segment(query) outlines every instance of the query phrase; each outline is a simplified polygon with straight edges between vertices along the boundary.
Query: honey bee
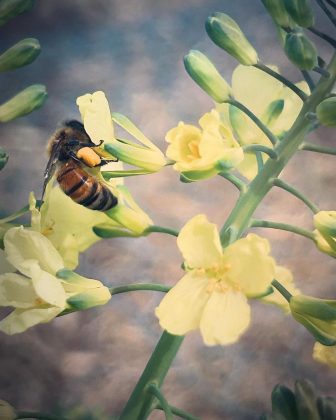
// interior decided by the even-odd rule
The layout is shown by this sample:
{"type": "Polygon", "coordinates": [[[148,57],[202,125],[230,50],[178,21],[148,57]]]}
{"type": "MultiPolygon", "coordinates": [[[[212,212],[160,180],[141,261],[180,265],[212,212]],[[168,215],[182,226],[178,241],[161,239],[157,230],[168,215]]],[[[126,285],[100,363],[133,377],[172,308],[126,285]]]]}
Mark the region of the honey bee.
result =
{"type": "Polygon", "coordinates": [[[102,183],[94,174],[89,173],[93,168],[101,166],[113,161],[101,157],[102,153],[99,148],[103,141],[98,145],[94,144],[85,130],[83,124],[75,120],[70,120],[65,122],[61,128],[55,131],[49,141],[47,149],[50,156],[44,174],[44,182],[41,203],[43,199],[47,184],[56,172],[56,178],[62,191],[70,197],[73,201],[90,209],[95,210],[106,211],[117,205],[118,201],[107,186],[102,183]]]}

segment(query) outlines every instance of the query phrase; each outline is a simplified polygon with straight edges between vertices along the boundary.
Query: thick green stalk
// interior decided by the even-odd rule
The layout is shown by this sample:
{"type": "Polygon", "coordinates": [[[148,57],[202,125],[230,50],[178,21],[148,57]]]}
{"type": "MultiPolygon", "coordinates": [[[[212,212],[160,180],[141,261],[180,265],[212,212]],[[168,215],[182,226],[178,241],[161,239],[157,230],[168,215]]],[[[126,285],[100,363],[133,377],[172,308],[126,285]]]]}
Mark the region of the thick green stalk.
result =
{"type": "Polygon", "coordinates": [[[121,415],[119,420],[142,420],[147,418],[151,411],[155,408],[157,401],[155,396],[149,392],[149,387],[154,384],[160,387],[181,344],[183,340],[184,336],[174,336],[165,331],[164,331],[146,367],[128,401],[121,415]]]}
{"type": "Polygon", "coordinates": [[[276,145],[275,149],[278,154],[278,160],[268,159],[263,168],[249,185],[246,192],[240,196],[234,208],[223,227],[221,231],[221,239],[223,243],[226,238],[225,232],[230,227],[236,234],[236,238],[240,237],[244,231],[248,228],[250,220],[255,210],[273,185],[273,181],[281,172],[289,160],[299,148],[303,141],[305,134],[310,130],[310,123],[305,117],[307,113],[314,112],[316,107],[326,96],[331,91],[336,78],[336,54],[335,54],[327,69],[331,76],[327,79],[321,78],[314,91],[304,104],[298,117],[293,125],[282,140],[276,145]]]}

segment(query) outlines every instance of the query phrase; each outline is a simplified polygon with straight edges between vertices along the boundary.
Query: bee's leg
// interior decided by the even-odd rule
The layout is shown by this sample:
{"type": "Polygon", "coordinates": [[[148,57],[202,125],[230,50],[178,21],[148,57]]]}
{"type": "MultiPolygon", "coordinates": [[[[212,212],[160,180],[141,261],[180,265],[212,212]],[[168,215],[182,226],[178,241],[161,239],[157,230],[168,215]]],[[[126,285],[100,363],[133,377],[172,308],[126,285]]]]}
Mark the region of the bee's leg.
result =
{"type": "Polygon", "coordinates": [[[100,143],[99,144],[89,143],[82,143],[78,142],[78,146],[79,145],[82,147],[88,147],[92,148],[99,147],[104,143],[104,140],[100,140],[100,143]]]}
{"type": "Polygon", "coordinates": [[[81,159],[79,159],[73,151],[70,151],[67,155],[75,161],[81,163],[83,163],[81,159]]]}
{"type": "Polygon", "coordinates": [[[97,167],[105,165],[112,162],[116,162],[120,160],[118,158],[112,159],[107,159],[101,158],[101,162],[97,165],[94,167],[97,167]]]}

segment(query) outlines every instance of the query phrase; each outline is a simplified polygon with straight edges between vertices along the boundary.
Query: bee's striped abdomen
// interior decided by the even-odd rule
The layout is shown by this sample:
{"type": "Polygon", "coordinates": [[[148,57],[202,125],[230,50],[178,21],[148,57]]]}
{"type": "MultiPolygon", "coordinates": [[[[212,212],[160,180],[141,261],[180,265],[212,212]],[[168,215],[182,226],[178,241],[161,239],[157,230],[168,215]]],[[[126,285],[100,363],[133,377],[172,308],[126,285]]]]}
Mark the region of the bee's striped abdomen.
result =
{"type": "Polygon", "coordinates": [[[117,205],[117,199],[106,186],[102,184],[93,176],[89,174],[73,161],[70,161],[62,165],[57,174],[57,180],[59,183],[62,190],[73,200],[77,203],[91,209],[105,211],[117,205]]]}

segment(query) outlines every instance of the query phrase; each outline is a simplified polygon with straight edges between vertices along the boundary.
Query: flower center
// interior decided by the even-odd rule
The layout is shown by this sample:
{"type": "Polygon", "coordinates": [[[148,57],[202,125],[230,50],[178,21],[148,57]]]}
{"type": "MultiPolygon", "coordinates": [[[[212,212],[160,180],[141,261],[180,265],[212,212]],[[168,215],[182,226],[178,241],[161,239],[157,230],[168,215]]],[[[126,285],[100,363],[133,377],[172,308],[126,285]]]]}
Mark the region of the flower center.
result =
{"type": "Polygon", "coordinates": [[[189,161],[193,161],[197,159],[200,159],[201,157],[199,150],[199,141],[195,140],[192,141],[188,143],[188,148],[191,153],[189,154],[187,154],[187,158],[189,161]]]}
{"type": "Polygon", "coordinates": [[[241,291],[241,287],[238,282],[232,280],[229,273],[231,268],[231,264],[224,264],[220,265],[217,265],[207,270],[206,271],[209,277],[207,289],[206,288],[207,293],[212,293],[215,291],[225,293],[231,290],[236,291],[241,291]]]}

